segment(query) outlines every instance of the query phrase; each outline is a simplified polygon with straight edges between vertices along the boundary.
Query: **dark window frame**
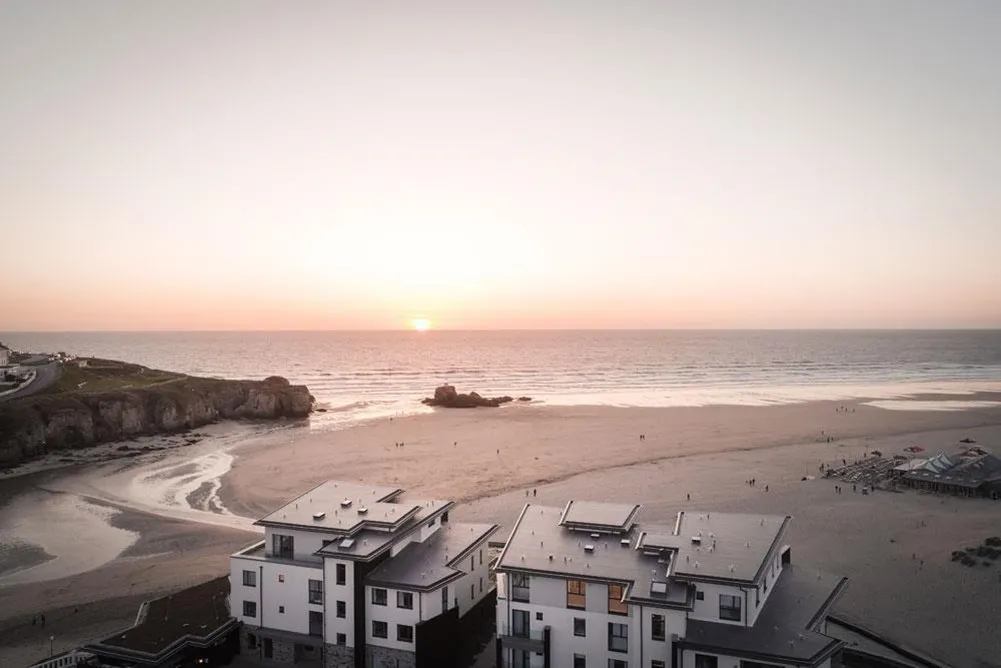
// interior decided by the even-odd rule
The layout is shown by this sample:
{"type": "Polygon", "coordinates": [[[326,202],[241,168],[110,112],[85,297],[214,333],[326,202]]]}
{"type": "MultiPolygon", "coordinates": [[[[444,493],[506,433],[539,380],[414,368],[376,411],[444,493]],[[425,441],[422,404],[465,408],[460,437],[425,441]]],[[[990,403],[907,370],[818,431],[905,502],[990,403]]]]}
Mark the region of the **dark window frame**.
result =
{"type": "Polygon", "coordinates": [[[623,653],[628,653],[629,647],[628,625],[622,623],[608,622],[608,651],[623,653]]]}
{"type": "Polygon", "coordinates": [[[371,604],[377,606],[388,606],[388,590],[383,588],[372,588],[371,593],[371,604]]]}
{"type": "Polygon", "coordinates": [[[719,619],[726,621],[743,621],[742,605],[742,601],[740,597],[732,594],[719,594],[719,619]],[[731,605],[725,605],[725,601],[731,603],[731,605]]]}
{"type": "Polygon", "coordinates": [[[396,607],[402,609],[413,610],[413,592],[397,591],[396,607]]]}
{"type": "Polygon", "coordinates": [[[651,639],[655,641],[666,641],[666,616],[655,613],[651,615],[651,639]]]}
{"type": "Polygon", "coordinates": [[[587,585],[585,581],[578,579],[566,579],[566,607],[570,609],[586,609],[586,593],[587,585]]]}
{"type": "Polygon", "coordinates": [[[628,615],[628,604],[622,601],[625,591],[625,586],[620,584],[609,584],[607,587],[608,592],[607,601],[607,610],[608,614],[621,615],[628,615]]]}
{"type": "Polygon", "coordinates": [[[587,625],[586,622],[586,618],[578,618],[574,617],[573,620],[573,635],[576,637],[586,637],[586,629],[587,625]],[[578,625],[580,628],[580,632],[578,632],[578,625]]]}
{"type": "Polygon", "coordinates": [[[388,639],[388,623],[383,621],[377,620],[372,620],[372,638],[388,639]],[[377,631],[379,628],[382,632],[381,636],[377,631]]]}
{"type": "Polygon", "coordinates": [[[323,605],[323,580],[308,579],[308,600],[309,604],[319,605],[323,605]]]}
{"type": "Polygon", "coordinates": [[[340,563],[335,565],[335,583],[338,585],[346,585],[346,565],[340,563]]]}
{"type": "Polygon", "coordinates": [[[248,570],[244,569],[242,573],[243,586],[252,587],[256,588],[257,576],[257,572],[253,570],[248,570]]]}
{"type": "Polygon", "coordinates": [[[397,624],[397,641],[413,643],[414,641],[414,629],[412,625],[401,624],[397,624]],[[409,637],[404,637],[404,635],[409,635],[409,637]],[[405,629],[407,633],[403,633],[405,629]]]}
{"type": "Polygon", "coordinates": [[[249,601],[243,600],[243,617],[257,618],[257,601],[249,601]]]}
{"type": "Polygon", "coordinates": [[[272,534],[272,555],[278,558],[294,559],[294,535],[276,534],[272,534]]]}

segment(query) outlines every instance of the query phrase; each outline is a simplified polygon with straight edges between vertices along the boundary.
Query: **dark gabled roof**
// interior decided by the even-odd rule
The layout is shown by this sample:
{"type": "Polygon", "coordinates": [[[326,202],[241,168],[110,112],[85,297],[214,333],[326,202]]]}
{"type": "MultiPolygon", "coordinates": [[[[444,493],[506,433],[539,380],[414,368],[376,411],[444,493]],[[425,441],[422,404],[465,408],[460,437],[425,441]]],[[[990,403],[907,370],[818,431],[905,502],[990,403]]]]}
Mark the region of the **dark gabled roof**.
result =
{"type": "Polygon", "coordinates": [[[750,659],[794,664],[800,666],[815,666],[835,652],[843,645],[841,641],[813,630],[817,627],[846,588],[848,580],[786,564],[753,627],[748,627],[695,620],[688,620],[686,636],[681,642],[687,647],[695,649],[715,650],[750,659]]]}

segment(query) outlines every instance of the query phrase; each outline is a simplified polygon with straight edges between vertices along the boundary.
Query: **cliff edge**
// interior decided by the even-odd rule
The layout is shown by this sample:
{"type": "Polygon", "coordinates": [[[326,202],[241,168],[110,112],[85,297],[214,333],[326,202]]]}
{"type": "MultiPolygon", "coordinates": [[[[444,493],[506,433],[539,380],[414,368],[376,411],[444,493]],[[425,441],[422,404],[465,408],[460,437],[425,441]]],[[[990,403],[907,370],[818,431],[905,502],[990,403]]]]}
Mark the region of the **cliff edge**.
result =
{"type": "MultiPolygon", "coordinates": [[[[176,375],[128,365],[140,369],[147,379],[152,373],[167,379],[143,386],[122,382],[122,389],[107,389],[86,391],[87,383],[68,391],[64,389],[0,403],[0,465],[15,465],[47,452],[79,448],[146,435],[184,431],[224,419],[269,419],[306,417],[312,411],[314,400],[305,386],[292,386],[286,379],[276,376],[260,381],[226,380],[176,375]]],[[[110,387],[105,378],[100,378],[106,383],[92,382],[91,387],[110,387]]]]}

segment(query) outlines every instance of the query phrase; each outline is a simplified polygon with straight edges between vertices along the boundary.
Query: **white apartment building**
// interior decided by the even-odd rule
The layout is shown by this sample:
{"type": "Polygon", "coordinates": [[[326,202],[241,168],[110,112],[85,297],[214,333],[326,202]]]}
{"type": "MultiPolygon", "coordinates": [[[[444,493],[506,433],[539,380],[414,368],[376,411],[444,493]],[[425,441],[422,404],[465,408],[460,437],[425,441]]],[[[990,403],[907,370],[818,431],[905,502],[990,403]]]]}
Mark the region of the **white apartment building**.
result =
{"type": "Polygon", "coordinates": [[[847,586],[847,580],[792,566],[790,548],[782,543],[791,517],[680,511],[672,527],[637,524],[638,505],[570,501],[564,508],[526,504],[497,563],[497,668],[775,668],[794,667],[829,668],[840,665],[841,641],[825,635],[827,613],[847,586]]]}
{"type": "Polygon", "coordinates": [[[404,490],[329,480],[256,522],[265,529],[265,539],[231,556],[231,614],[241,622],[241,651],[275,663],[323,665],[327,668],[403,668],[450,665],[454,644],[442,641],[457,633],[459,621],[491,592],[487,543],[497,525],[449,523],[448,512],[455,505],[451,501],[405,499],[404,490]]]}

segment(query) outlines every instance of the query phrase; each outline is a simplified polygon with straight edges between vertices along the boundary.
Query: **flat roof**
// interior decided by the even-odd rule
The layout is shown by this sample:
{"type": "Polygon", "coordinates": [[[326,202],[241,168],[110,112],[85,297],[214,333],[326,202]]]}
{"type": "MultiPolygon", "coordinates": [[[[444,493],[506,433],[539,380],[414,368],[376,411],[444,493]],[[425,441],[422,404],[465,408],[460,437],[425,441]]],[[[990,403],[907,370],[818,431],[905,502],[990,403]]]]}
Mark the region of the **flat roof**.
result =
{"type": "Polygon", "coordinates": [[[637,549],[640,530],[634,526],[624,534],[604,534],[594,539],[586,533],[571,530],[559,524],[565,509],[529,504],[524,508],[498,561],[496,569],[534,573],[596,581],[610,581],[628,585],[625,599],[675,607],[687,607],[691,604],[689,588],[686,584],[669,581],[668,573],[669,560],[663,560],[658,556],[648,555],[637,549]],[[653,591],[653,582],[665,583],[663,591],[653,591]]]}
{"type": "Polygon", "coordinates": [[[771,552],[776,551],[790,521],[791,516],[682,511],[679,515],[677,536],[680,540],[673,572],[677,576],[695,579],[711,579],[751,582],[756,581],[771,552]]]}
{"type": "Polygon", "coordinates": [[[141,615],[136,624],[123,632],[118,632],[86,647],[87,650],[102,655],[125,656],[140,662],[151,662],[164,653],[177,651],[186,643],[196,646],[205,646],[212,638],[236,623],[231,617],[227,600],[230,592],[228,575],[215,579],[145,603],[141,609],[141,615]]]}
{"type": "Polygon", "coordinates": [[[844,644],[841,640],[811,630],[827,613],[847,586],[847,578],[842,578],[786,564],[753,627],[748,627],[689,619],[683,645],[691,647],[720,650],[746,657],[812,664],[831,654],[844,644]]]}
{"type": "Polygon", "coordinates": [[[570,500],[567,505],[560,520],[559,524],[572,529],[578,528],[586,530],[604,531],[618,533],[628,531],[632,525],[640,508],[638,504],[632,505],[570,500]]]}
{"type": "Polygon", "coordinates": [[[409,531],[418,529],[421,524],[447,511],[455,504],[451,501],[441,500],[414,500],[407,502],[417,510],[406,518],[406,522],[396,527],[395,531],[389,531],[363,527],[350,534],[350,541],[344,541],[345,536],[336,538],[316,551],[315,555],[362,561],[368,561],[387,549],[409,531]]]}
{"type": "Polygon", "coordinates": [[[357,532],[366,524],[383,527],[396,527],[405,521],[409,515],[416,511],[416,505],[393,502],[404,491],[398,488],[375,486],[343,481],[327,481],[299,496],[255,523],[262,526],[286,527],[346,534],[357,532]]]}
{"type": "Polygon", "coordinates": [[[422,542],[411,542],[396,555],[379,566],[368,575],[366,584],[406,589],[434,589],[469,572],[466,552],[485,541],[497,531],[499,525],[483,524],[447,523],[422,542]]]}

